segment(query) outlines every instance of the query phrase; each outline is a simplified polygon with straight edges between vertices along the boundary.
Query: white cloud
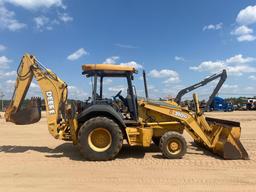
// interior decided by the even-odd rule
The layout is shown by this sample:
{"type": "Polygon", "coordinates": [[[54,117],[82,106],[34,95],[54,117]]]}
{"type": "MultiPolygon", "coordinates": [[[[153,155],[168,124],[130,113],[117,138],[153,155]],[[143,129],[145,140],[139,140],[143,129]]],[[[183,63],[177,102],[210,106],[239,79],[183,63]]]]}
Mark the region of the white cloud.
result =
{"type": "Polygon", "coordinates": [[[0,68],[8,68],[10,63],[13,61],[9,59],[5,56],[0,56],[0,68]]]}
{"type": "Polygon", "coordinates": [[[249,86],[248,86],[244,88],[246,89],[244,90],[249,91],[255,91],[255,87],[249,86]]]}
{"type": "Polygon", "coordinates": [[[231,34],[237,36],[237,41],[241,42],[246,41],[254,41],[256,38],[256,36],[253,35],[252,32],[253,34],[253,29],[250,28],[244,25],[237,27],[233,32],[232,30],[231,34]]]}
{"type": "Polygon", "coordinates": [[[58,18],[59,16],[59,19],[65,23],[73,21],[73,17],[69,16],[69,14],[67,13],[59,13],[58,18]]]}
{"type": "MultiPolygon", "coordinates": [[[[38,83],[31,82],[30,87],[27,94],[26,93],[26,98],[27,98],[36,97],[34,96],[42,97],[42,94],[40,88],[37,84],[38,83]]],[[[6,98],[11,98],[11,97],[13,93],[14,88],[16,81],[17,80],[11,79],[5,81],[5,85],[3,85],[7,88],[4,91],[4,92],[6,96],[6,98]]]]}
{"type": "Polygon", "coordinates": [[[227,70],[229,73],[230,74],[236,75],[240,76],[244,74],[242,73],[247,73],[256,72],[256,68],[254,67],[249,66],[245,65],[243,66],[227,66],[227,70]]]}
{"type": "Polygon", "coordinates": [[[253,29],[250,28],[244,25],[237,27],[233,32],[232,30],[231,34],[236,35],[242,35],[249,34],[253,33],[253,29]]]}
{"type": "Polygon", "coordinates": [[[171,77],[164,81],[164,83],[168,84],[171,83],[175,83],[180,81],[179,76],[175,77],[171,77]]]}
{"type": "MultiPolygon", "coordinates": [[[[122,65],[131,66],[137,69],[143,68],[143,66],[135,61],[131,61],[127,62],[123,62],[119,64],[122,65]]],[[[104,62],[102,63],[107,64],[117,64],[117,61],[121,58],[118,56],[111,56],[113,57],[106,58],[104,62]]]]}
{"type": "Polygon", "coordinates": [[[166,83],[171,83],[178,82],[180,80],[179,75],[176,71],[171,70],[167,69],[163,69],[159,71],[159,70],[154,69],[149,72],[149,76],[153,78],[165,78],[167,79],[163,82],[166,83]]]}
{"type": "Polygon", "coordinates": [[[34,23],[35,21],[36,27],[37,29],[42,32],[43,31],[46,29],[47,30],[53,30],[54,26],[59,25],[61,21],[65,23],[69,22],[73,20],[74,19],[67,14],[68,13],[64,13],[62,14],[58,14],[58,19],[53,19],[53,20],[50,18],[43,15],[39,16],[34,18],[34,23]]]}
{"type": "Polygon", "coordinates": [[[203,31],[210,30],[218,30],[222,29],[223,25],[223,23],[219,23],[217,24],[210,24],[203,27],[203,31]]]}
{"type": "Polygon", "coordinates": [[[179,61],[184,61],[186,60],[182,57],[176,56],[175,55],[174,60],[179,61]]]}
{"type": "Polygon", "coordinates": [[[34,19],[35,25],[36,23],[36,28],[41,31],[42,31],[45,26],[49,23],[50,19],[48,17],[44,16],[37,16],[39,17],[35,17],[34,19]]]}
{"type": "Polygon", "coordinates": [[[154,69],[149,72],[149,76],[153,77],[154,78],[163,78],[173,76],[177,76],[177,72],[172,70],[167,69],[163,69],[159,71],[155,69],[154,69]]]}
{"type": "Polygon", "coordinates": [[[204,71],[212,71],[210,72],[214,71],[212,72],[220,71],[220,70],[225,68],[226,67],[223,61],[205,61],[203,62],[197,66],[193,66],[189,68],[192,70],[201,72],[204,71]]]}
{"type": "Polygon", "coordinates": [[[7,80],[6,83],[8,84],[13,85],[17,82],[14,80],[7,80]]]}
{"type": "Polygon", "coordinates": [[[236,36],[238,42],[250,42],[256,40],[256,36],[253,33],[253,29],[248,27],[248,25],[250,25],[256,23],[256,5],[254,6],[248,6],[244,9],[240,10],[240,11],[237,16],[236,21],[240,26],[239,26],[234,30],[231,33],[231,34],[236,36]]]}
{"type": "Polygon", "coordinates": [[[72,85],[70,85],[69,87],[68,85],[69,97],[69,98],[74,99],[85,100],[88,95],[88,93],[84,91],[84,90],[72,85]]]}
{"type": "Polygon", "coordinates": [[[121,48],[134,49],[138,48],[138,47],[131,45],[125,44],[121,44],[118,43],[114,45],[121,48]]]}
{"type": "Polygon", "coordinates": [[[218,72],[224,69],[226,69],[227,70],[229,74],[237,75],[241,75],[244,73],[256,72],[256,68],[249,65],[248,64],[256,60],[256,58],[248,57],[243,57],[243,55],[239,54],[225,60],[211,61],[205,61],[198,65],[199,66],[193,66],[189,68],[192,70],[201,72],[204,71],[214,73],[218,72]]]}
{"type": "Polygon", "coordinates": [[[4,5],[0,3],[0,29],[5,30],[3,29],[8,29],[10,31],[17,31],[21,29],[26,27],[26,24],[22,23],[15,19],[15,13],[13,11],[9,11],[4,5]]]}
{"type": "MultiPolygon", "coordinates": [[[[27,26],[26,24],[19,21],[15,18],[15,12],[13,11],[8,10],[5,5],[8,3],[17,6],[21,7],[28,10],[32,10],[33,12],[34,13],[41,12],[45,14],[48,13],[43,9],[48,9],[52,7],[60,8],[66,9],[66,7],[63,3],[63,0],[0,0],[0,29],[7,29],[11,31],[16,31],[26,27],[27,26]]],[[[56,15],[50,17],[46,16],[37,16],[33,19],[36,24],[36,28],[40,30],[38,31],[43,31],[44,29],[48,30],[52,30],[54,26],[59,24],[62,22],[66,23],[71,21],[74,19],[67,13],[58,13],[57,11],[57,15],[55,14],[56,15]]]]}
{"type": "Polygon", "coordinates": [[[0,45],[0,51],[2,51],[6,50],[6,46],[5,46],[1,44],[0,45]]]}
{"type": "MultiPolygon", "coordinates": [[[[229,95],[235,95],[239,93],[241,93],[242,89],[239,85],[235,84],[230,84],[227,83],[223,84],[223,85],[220,91],[219,92],[219,93],[221,96],[226,95],[226,96],[229,95]]],[[[209,92],[211,91],[212,93],[212,89],[213,87],[210,88],[209,86],[209,90],[208,88],[205,88],[205,91],[206,93],[208,89],[209,91],[209,92]]]]}
{"type": "Polygon", "coordinates": [[[248,78],[248,79],[255,80],[256,80],[256,76],[254,75],[250,75],[248,78]]]}
{"type": "Polygon", "coordinates": [[[15,71],[9,71],[11,72],[6,72],[4,75],[8,77],[11,76],[16,76],[17,74],[17,72],[15,71]]]}
{"type": "Polygon", "coordinates": [[[39,89],[39,86],[33,82],[31,82],[30,86],[31,88],[35,88],[39,89]]]}
{"type": "Polygon", "coordinates": [[[123,93],[126,89],[123,85],[116,85],[118,86],[113,86],[108,88],[108,91],[113,92],[117,92],[121,90],[122,90],[123,93]]]}
{"type": "Polygon", "coordinates": [[[243,55],[241,54],[237,54],[239,55],[236,55],[227,59],[226,58],[226,63],[236,64],[240,64],[249,63],[255,61],[256,61],[256,58],[250,57],[243,57],[243,55]]]}
{"type": "Polygon", "coordinates": [[[223,84],[222,88],[227,89],[234,89],[238,88],[238,85],[234,84],[235,85],[229,84],[223,84]]]}
{"type": "Polygon", "coordinates": [[[23,7],[24,8],[29,10],[33,10],[41,8],[49,8],[54,6],[56,7],[60,7],[65,8],[65,7],[62,0],[3,0],[3,2],[5,2],[10,3],[14,5],[23,7]]]}
{"type": "Polygon", "coordinates": [[[15,71],[4,72],[0,71],[0,78],[4,78],[14,76],[16,76],[17,72],[15,71]]]}
{"type": "Polygon", "coordinates": [[[82,57],[83,56],[88,54],[85,50],[84,48],[81,48],[79,49],[73,53],[68,56],[67,59],[71,61],[77,60],[78,59],[82,57]]]}
{"type": "Polygon", "coordinates": [[[256,23],[256,5],[254,6],[248,6],[244,9],[241,10],[237,16],[236,20],[238,24],[243,25],[249,25],[255,23],[256,23]]]}
{"type": "Polygon", "coordinates": [[[254,41],[256,38],[256,36],[249,34],[245,35],[244,35],[237,37],[237,40],[240,42],[247,41],[251,42],[249,41],[254,41]]]}
{"type": "MultiPolygon", "coordinates": [[[[131,66],[137,69],[139,69],[143,68],[143,66],[135,61],[131,61],[127,62],[121,63],[119,64],[121,65],[131,66]]],[[[119,56],[111,56],[113,57],[109,57],[102,62],[105,64],[117,64],[117,60],[121,59],[120,58],[119,56]]]]}
{"type": "Polygon", "coordinates": [[[121,63],[120,64],[120,65],[131,66],[135,68],[136,69],[140,69],[144,67],[140,64],[134,61],[129,61],[131,62],[121,63]]]}
{"type": "Polygon", "coordinates": [[[107,64],[116,64],[117,60],[119,60],[120,57],[118,56],[111,56],[113,57],[106,58],[104,62],[102,63],[107,64]]]}
{"type": "Polygon", "coordinates": [[[106,78],[108,79],[104,80],[104,85],[108,85],[112,83],[114,81],[112,79],[106,78]]]}

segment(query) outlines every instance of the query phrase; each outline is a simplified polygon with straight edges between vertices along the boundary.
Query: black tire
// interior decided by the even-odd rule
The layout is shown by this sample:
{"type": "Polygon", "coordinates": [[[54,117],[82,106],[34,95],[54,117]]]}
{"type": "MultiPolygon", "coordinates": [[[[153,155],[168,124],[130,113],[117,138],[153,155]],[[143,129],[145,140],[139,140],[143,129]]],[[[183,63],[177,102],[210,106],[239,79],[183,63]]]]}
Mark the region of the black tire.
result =
{"type": "Polygon", "coordinates": [[[167,132],[161,137],[159,146],[161,151],[162,151],[163,156],[169,159],[178,159],[182,158],[185,154],[187,150],[187,144],[185,138],[180,134],[176,132],[168,131],[170,132],[167,132]],[[178,145],[178,149],[173,151],[171,150],[169,145],[171,142],[174,143],[174,144],[175,149],[178,145]]]}
{"type": "Polygon", "coordinates": [[[159,146],[160,141],[161,137],[152,137],[152,140],[155,145],[159,146]]]}
{"type": "Polygon", "coordinates": [[[95,161],[102,161],[111,160],[115,158],[115,157],[119,152],[122,146],[123,140],[123,136],[121,131],[118,125],[112,120],[106,117],[96,117],[88,120],[82,125],[78,133],[78,146],[81,153],[86,160],[95,161]],[[89,136],[97,129],[102,129],[107,130],[107,131],[111,137],[110,143],[108,148],[105,150],[100,152],[95,150],[91,147],[92,145],[90,141],[91,137],[89,136]]]}

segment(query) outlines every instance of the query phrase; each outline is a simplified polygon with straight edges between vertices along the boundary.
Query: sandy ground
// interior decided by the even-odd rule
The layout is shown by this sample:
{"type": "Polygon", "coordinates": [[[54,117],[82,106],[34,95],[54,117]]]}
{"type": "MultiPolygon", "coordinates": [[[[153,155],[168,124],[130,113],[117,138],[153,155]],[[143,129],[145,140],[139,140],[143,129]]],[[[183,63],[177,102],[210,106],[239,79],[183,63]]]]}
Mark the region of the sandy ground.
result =
{"type": "Polygon", "coordinates": [[[153,145],[149,148],[132,147],[124,146],[116,160],[107,162],[87,162],[82,159],[76,147],[70,143],[56,140],[48,134],[45,117],[39,123],[27,126],[18,126],[11,123],[6,123],[2,117],[0,121],[0,191],[6,192],[11,191],[24,191],[28,192],[33,191],[107,191],[111,192],[138,191],[142,192],[159,191],[200,191],[204,192],[211,191],[256,191],[256,112],[232,112],[228,113],[211,113],[207,115],[211,116],[240,121],[242,128],[242,133],[241,140],[250,155],[251,160],[246,161],[240,160],[229,161],[220,159],[208,152],[193,146],[191,138],[185,134],[188,144],[188,152],[182,160],[169,160],[163,159],[157,147],[153,145]]]}

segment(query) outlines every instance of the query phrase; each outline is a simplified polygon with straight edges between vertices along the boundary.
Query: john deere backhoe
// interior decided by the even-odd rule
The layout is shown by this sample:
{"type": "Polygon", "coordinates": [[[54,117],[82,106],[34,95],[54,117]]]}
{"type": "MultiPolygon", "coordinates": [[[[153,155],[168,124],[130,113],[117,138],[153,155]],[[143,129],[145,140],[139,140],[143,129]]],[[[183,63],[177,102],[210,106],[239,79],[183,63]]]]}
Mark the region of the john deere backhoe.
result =
{"type": "Polygon", "coordinates": [[[34,123],[40,120],[40,103],[37,98],[33,98],[30,104],[27,108],[21,109],[21,104],[25,97],[30,84],[34,76],[40,87],[45,101],[49,132],[54,138],[71,141],[78,146],[81,153],[85,159],[98,161],[115,159],[120,150],[125,139],[130,146],[138,146],[149,147],[153,141],[157,144],[162,152],[164,157],[172,159],[175,158],[181,158],[185,155],[187,147],[186,141],[182,135],[184,130],[188,132],[194,140],[197,143],[225,159],[249,159],[248,154],[239,140],[241,131],[240,124],[241,123],[205,117],[199,107],[197,95],[194,94],[194,100],[196,108],[195,112],[189,111],[180,107],[177,103],[173,103],[149,100],[147,88],[146,77],[144,79],[146,98],[138,100],[135,88],[132,83],[136,71],[134,67],[128,66],[105,64],[87,64],[82,66],[83,74],[88,78],[93,78],[93,85],[91,101],[86,103],[77,110],[75,106],[67,103],[67,84],[59,78],[50,70],[42,66],[33,55],[26,54],[23,57],[19,66],[15,89],[12,100],[5,114],[6,121],[10,121],[17,124],[27,124],[34,123]],[[113,78],[124,78],[127,82],[127,96],[123,98],[121,89],[113,98],[104,98],[103,91],[104,79],[109,77],[113,78]]]}

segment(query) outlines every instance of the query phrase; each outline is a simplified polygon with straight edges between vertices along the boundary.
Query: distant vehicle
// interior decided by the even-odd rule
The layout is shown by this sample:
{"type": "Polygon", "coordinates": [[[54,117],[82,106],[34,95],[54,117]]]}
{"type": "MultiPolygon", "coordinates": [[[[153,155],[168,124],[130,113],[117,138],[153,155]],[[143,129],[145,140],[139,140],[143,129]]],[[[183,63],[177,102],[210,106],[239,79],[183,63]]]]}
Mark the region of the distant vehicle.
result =
{"type": "Polygon", "coordinates": [[[234,111],[234,108],[232,103],[230,102],[225,101],[223,98],[219,97],[215,96],[217,97],[214,97],[213,101],[210,106],[210,110],[213,111],[222,111],[229,112],[234,111]]]}
{"type": "Polygon", "coordinates": [[[249,110],[256,110],[256,99],[254,98],[249,98],[246,105],[246,109],[249,110]]]}

